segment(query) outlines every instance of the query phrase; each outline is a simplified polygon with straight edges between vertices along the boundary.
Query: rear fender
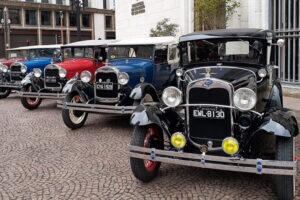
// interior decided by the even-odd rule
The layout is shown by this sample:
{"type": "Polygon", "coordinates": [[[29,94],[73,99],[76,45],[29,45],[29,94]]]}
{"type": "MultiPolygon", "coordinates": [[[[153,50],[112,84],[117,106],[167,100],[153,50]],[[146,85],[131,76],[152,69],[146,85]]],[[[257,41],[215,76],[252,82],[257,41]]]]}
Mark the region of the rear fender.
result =
{"type": "Polygon", "coordinates": [[[130,95],[130,98],[136,100],[142,100],[145,96],[146,94],[150,94],[155,102],[159,102],[159,98],[157,92],[155,88],[152,84],[146,83],[140,83],[142,84],[138,84],[132,91],[130,95]]]}

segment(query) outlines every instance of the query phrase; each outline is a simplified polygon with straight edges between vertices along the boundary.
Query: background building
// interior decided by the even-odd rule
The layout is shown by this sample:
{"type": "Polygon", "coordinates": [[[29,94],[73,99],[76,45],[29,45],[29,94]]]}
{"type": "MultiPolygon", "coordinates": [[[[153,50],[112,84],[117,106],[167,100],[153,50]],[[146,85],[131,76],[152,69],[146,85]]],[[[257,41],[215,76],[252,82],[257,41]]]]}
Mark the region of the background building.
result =
{"type": "Polygon", "coordinates": [[[146,37],[150,35],[150,30],[156,26],[158,22],[165,18],[169,18],[171,23],[175,23],[179,25],[179,30],[178,35],[193,32],[194,28],[193,9],[193,0],[116,0],[116,31],[118,39],[130,38],[141,37],[146,37]]]}
{"type": "MultiPolygon", "coordinates": [[[[22,46],[40,44],[53,44],[61,42],[61,29],[60,10],[63,14],[63,24],[64,42],[67,43],[77,41],[76,26],[76,16],[71,6],[72,0],[0,0],[0,19],[2,18],[4,6],[8,8],[9,16],[11,23],[10,39],[11,39],[10,47],[22,46]]],[[[81,27],[81,36],[82,40],[89,39],[111,39],[115,38],[115,33],[114,0],[87,0],[85,3],[85,8],[82,12],[80,19],[81,27]]],[[[0,57],[4,57],[4,43],[3,30],[0,31],[0,57]]]]}

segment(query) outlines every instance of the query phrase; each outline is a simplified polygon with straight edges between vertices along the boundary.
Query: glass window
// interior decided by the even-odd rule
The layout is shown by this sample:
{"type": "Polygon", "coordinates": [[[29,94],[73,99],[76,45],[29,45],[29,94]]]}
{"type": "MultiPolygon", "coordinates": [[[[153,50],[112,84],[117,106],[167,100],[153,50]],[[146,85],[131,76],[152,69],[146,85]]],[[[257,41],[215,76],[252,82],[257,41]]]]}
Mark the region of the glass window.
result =
{"type": "Polygon", "coordinates": [[[3,16],[3,8],[0,8],[0,17],[2,20],[3,16]]]}
{"type": "Polygon", "coordinates": [[[41,0],[41,3],[49,3],[49,0],[41,0]]]}
{"type": "Polygon", "coordinates": [[[20,10],[18,9],[9,9],[9,17],[11,21],[11,24],[21,24],[20,15],[20,10]]]}
{"type": "Polygon", "coordinates": [[[136,58],[153,59],[153,51],[154,47],[152,46],[116,46],[114,47],[110,47],[109,50],[109,59],[113,59],[130,58],[136,58]]]}
{"type": "Polygon", "coordinates": [[[106,29],[112,29],[112,16],[105,16],[105,23],[106,29]]]}
{"type": "MultiPolygon", "coordinates": [[[[61,26],[61,13],[59,12],[55,12],[56,26],[61,26]]],[[[64,11],[62,14],[63,14],[62,18],[63,16],[63,26],[65,26],[66,13],[65,15],[64,11]]]]}
{"type": "Polygon", "coordinates": [[[76,47],[74,48],[65,48],[63,49],[63,53],[64,59],[77,58],[89,58],[94,59],[94,52],[93,48],[87,47],[86,48],[82,47],[76,47]]]}
{"type": "Polygon", "coordinates": [[[88,14],[82,14],[82,23],[83,27],[90,27],[90,15],[88,14]]]}
{"type": "Polygon", "coordinates": [[[16,58],[22,58],[23,56],[22,51],[20,50],[14,50],[12,51],[8,51],[8,57],[9,59],[16,58]]]}
{"type": "Polygon", "coordinates": [[[56,0],[56,4],[62,5],[63,4],[63,0],[56,0]]]}
{"type": "Polygon", "coordinates": [[[76,26],[76,15],[74,13],[70,13],[69,16],[70,27],[71,26],[76,26]]]}
{"type": "Polygon", "coordinates": [[[49,11],[41,11],[41,25],[45,25],[47,26],[51,25],[51,12],[49,11]]]}
{"type": "Polygon", "coordinates": [[[168,54],[168,49],[166,48],[164,49],[157,49],[155,52],[155,63],[165,63],[167,62],[168,54]]]}
{"type": "Polygon", "coordinates": [[[27,25],[36,25],[37,23],[36,18],[37,18],[36,14],[36,10],[25,10],[25,20],[27,25]]]}

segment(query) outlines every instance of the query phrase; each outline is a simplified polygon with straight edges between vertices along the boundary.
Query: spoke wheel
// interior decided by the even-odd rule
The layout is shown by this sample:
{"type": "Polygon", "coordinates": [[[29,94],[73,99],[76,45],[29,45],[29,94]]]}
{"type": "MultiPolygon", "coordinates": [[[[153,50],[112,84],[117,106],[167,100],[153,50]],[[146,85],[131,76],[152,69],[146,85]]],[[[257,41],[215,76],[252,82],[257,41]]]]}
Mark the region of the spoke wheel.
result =
{"type": "MultiPolygon", "coordinates": [[[[71,121],[75,124],[80,124],[84,119],[87,113],[86,112],[78,111],[71,109],[70,108],[69,113],[71,121]]],[[[71,103],[82,103],[82,102],[79,95],[77,95],[72,98],[71,103]]]]}
{"type": "MultiPolygon", "coordinates": [[[[22,105],[26,108],[26,109],[31,110],[37,109],[40,105],[42,101],[42,99],[38,98],[22,97],[21,100],[22,105]]],[[[37,92],[33,87],[32,85],[29,85],[27,86],[21,90],[24,92],[37,92]]]]}

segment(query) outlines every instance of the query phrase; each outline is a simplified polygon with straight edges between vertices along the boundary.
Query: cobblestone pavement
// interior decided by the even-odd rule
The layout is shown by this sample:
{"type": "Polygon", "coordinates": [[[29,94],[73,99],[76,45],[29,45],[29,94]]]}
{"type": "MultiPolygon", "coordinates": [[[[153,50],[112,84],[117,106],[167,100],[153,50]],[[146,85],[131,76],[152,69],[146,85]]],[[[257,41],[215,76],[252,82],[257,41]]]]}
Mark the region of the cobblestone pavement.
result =
{"type": "MultiPolygon", "coordinates": [[[[17,98],[11,97],[0,102],[0,199],[231,199],[276,199],[272,189],[272,177],[247,174],[216,171],[163,164],[158,178],[148,184],[142,184],[134,178],[130,170],[127,152],[127,145],[130,141],[131,129],[128,125],[128,118],[90,115],[86,125],[83,129],[75,131],[68,130],[64,125],[61,118],[61,113],[54,102],[48,101],[43,103],[41,109],[34,111],[28,111],[23,108],[17,98]]],[[[287,99],[287,105],[291,102],[300,110],[300,104],[299,100],[287,99]],[[298,101],[299,105],[295,105],[298,101]]],[[[300,143],[298,136],[297,143],[297,150],[299,155],[300,143]]],[[[300,111],[297,114],[300,122],[300,111]]],[[[297,185],[299,187],[300,179],[297,185]]]]}

